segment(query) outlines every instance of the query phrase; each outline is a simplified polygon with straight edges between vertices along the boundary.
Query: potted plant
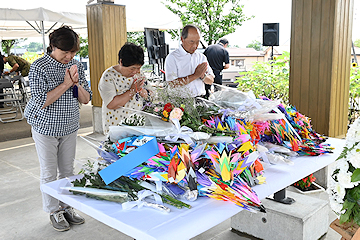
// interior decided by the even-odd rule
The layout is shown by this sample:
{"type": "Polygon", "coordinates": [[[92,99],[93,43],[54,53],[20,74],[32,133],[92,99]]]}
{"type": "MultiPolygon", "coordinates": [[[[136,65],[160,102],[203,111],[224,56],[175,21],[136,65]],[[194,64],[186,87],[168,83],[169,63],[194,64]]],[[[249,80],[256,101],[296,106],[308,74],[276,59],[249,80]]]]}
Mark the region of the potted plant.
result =
{"type": "Polygon", "coordinates": [[[293,185],[297,191],[304,194],[308,194],[317,192],[321,191],[325,191],[321,186],[315,183],[316,178],[312,175],[314,174],[310,174],[310,175],[294,183],[293,184],[293,185]]]}
{"type": "Polygon", "coordinates": [[[360,223],[360,143],[360,120],[358,117],[350,127],[346,136],[346,143],[342,152],[336,161],[336,165],[331,177],[329,184],[328,192],[330,201],[330,205],[333,211],[337,214],[339,219],[336,219],[330,226],[344,237],[349,234],[349,228],[353,229],[354,234],[359,227],[360,223]]]}

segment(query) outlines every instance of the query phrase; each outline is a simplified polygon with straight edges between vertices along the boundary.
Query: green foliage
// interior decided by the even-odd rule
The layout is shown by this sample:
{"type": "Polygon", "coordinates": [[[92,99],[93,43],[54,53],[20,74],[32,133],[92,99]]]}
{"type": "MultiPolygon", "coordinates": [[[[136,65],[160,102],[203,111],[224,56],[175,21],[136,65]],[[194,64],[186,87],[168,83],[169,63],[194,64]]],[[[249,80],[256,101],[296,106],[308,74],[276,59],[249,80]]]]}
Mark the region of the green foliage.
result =
{"type": "MultiPolygon", "coordinates": [[[[140,181],[123,176],[119,178],[107,185],[103,181],[99,174],[100,173],[94,173],[92,172],[88,174],[84,174],[83,178],[77,179],[72,182],[74,186],[81,187],[87,187],[117,191],[124,192],[128,193],[128,196],[133,200],[138,200],[137,192],[144,190],[148,190],[140,185],[140,181]]],[[[164,194],[159,194],[161,197],[163,202],[176,207],[180,209],[184,207],[191,209],[191,206],[179,200],[175,199],[168,195],[164,194]]],[[[90,195],[88,193],[88,197],[96,197],[91,195],[90,195]]]]}
{"type": "Polygon", "coordinates": [[[360,181],[360,169],[358,169],[360,168],[356,169],[353,173],[351,177],[351,181],[354,182],[360,181]]]}
{"type": "Polygon", "coordinates": [[[352,67],[350,71],[350,77],[349,96],[349,105],[348,120],[349,124],[353,123],[358,116],[359,118],[359,110],[360,108],[359,101],[357,100],[360,96],[360,67],[356,66],[358,67],[352,67]]]}
{"type": "MultiPolygon", "coordinates": [[[[200,28],[204,39],[209,45],[215,43],[222,37],[231,33],[235,32],[237,26],[241,26],[243,22],[254,17],[255,16],[247,17],[243,14],[243,5],[240,4],[241,0],[166,0],[167,4],[163,3],[172,12],[179,16],[184,26],[187,24],[195,24],[200,28]]],[[[179,34],[174,31],[169,31],[172,36],[179,34]]]]}
{"type": "Polygon", "coordinates": [[[260,41],[254,40],[253,39],[252,43],[249,44],[245,47],[248,48],[253,48],[258,51],[262,51],[263,49],[262,43],[260,41]]]}
{"type": "Polygon", "coordinates": [[[3,52],[8,54],[9,56],[10,54],[10,50],[14,45],[19,43],[25,40],[26,39],[11,39],[7,40],[2,40],[1,45],[2,43],[2,50],[3,52]]]}
{"type": "Polygon", "coordinates": [[[358,186],[351,189],[346,189],[347,193],[346,194],[346,198],[343,205],[343,210],[347,210],[346,211],[345,213],[340,215],[340,223],[351,222],[349,221],[354,220],[356,224],[360,225],[360,206],[358,202],[357,202],[360,197],[360,186],[358,186]]]}
{"type": "Polygon", "coordinates": [[[141,71],[144,72],[149,72],[149,73],[153,71],[153,65],[148,64],[144,64],[141,68],[141,71]]]}
{"type": "Polygon", "coordinates": [[[130,42],[131,42],[137,45],[142,47],[145,51],[146,49],[144,39],[144,32],[127,32],[127,41],[130,42]]]}
{"type": "Polygon", "coordinates": [[[28,52],[35,52],[42,51],[43,47],[43,44],[38,42],[30,42],[28,46],[27,47],[28,52]]]}
{"type": "Polygon", "coordinates": [[[346,212],[340,216],[340,223],[344,223],[349,221],[351,218],[352,209],[355,205],[355,203],[351,201],[345,200],[345,201],[343,205],[343,209],[346,209],[346,212]]]}
{"type": "MultiPolygon", "coordinates": [[[[288,103],[289,77],[289,59],[290,55],[288,52],[284,52],[284,54],[269,62],[256,62],[253,66],[253,71],[241,72],[242,76],[234,82],[239,83],[238,89],[242,91],[248,91],[252,90],[257,97],[264,96],[273,99],[282,99],[284,103],[288,103]]],[[[348,125],[354,122],[360,115],[360,103],[358,99],[360,98],[360,66],[353,66],[350,71],[349,101],[348,121],[348,125]]]]}
{"type": "Polygon", "coordinates": [[[282,99],[284,103],[288,104],[289,80],[289,59],[290,55],[287,51],[281,56],[277,57],[276,59],[271,62],[256,62],[253,66],[253,71],[246,72],[242,72],[243,76],[239,77],[235,82],[239,84],[238,89],[245,92],[252,90],[257,97],[264,96],[270,99],[282,99]]]}
{"type": "Polygon", "coordinates": [[[359,47],[360,47],[360,39],[358,39],[354,41],[354,46],[359,47]]]}
{"type": "Polygon", "coordinates": [[[300,188],[301,190],[305,190],[310,188],[311,184],[317,179],[312,175],[314,174],[310,174],[310,175],[302,179],[301,179],[293,184],[296,187],[300,188]]]}
{"type": "Polygon", "coordinates": [[[84,58],[88,57],[88,38],[84,38],[80,37],[80,49],[78,53],[80,57],[84,58]]]}

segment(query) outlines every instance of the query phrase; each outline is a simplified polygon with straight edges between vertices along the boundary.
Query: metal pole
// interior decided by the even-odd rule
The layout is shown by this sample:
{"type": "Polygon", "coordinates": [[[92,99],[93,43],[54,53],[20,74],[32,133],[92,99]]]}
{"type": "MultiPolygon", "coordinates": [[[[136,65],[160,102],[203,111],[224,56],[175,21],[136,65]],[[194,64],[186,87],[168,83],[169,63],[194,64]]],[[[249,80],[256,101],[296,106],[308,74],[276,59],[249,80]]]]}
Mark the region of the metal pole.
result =
{"type": "Polygon", "coordinates": [[[43,40],[43,53],[45,54],[46,53],[45,40],[45,32],[44,25],[43,21],[40,22],[41,26],[41,32],[43,40]]]}
{"type": "Polygon", "coordinates": [[[273,74],[273,44],[271,47],[271,74],[273,74]]]}
{"type": "Polygon", "coordinates": [[[357,65],[358,65],[357,57],[355,51],[354,44],[352,40],[352,44],[353,56],[357,65]]]}

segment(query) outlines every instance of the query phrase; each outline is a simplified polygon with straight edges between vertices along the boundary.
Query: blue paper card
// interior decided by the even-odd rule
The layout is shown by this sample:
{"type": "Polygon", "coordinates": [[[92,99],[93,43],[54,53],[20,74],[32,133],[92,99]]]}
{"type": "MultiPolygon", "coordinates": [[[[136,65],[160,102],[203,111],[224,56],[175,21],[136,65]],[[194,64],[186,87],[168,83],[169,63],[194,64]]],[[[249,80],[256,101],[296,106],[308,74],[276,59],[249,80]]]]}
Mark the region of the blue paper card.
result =
{"type": "Polygon", "coordinates": [[[152,138],[152,139],[123,157],[118,160],[99,172],[99,174],[107,185],[128,172],[129,171],[142,163],[146,161],[153,156],[159,153],[158,142],[157,144],[156,138],[151,136],[146,136],[152,138]]]}

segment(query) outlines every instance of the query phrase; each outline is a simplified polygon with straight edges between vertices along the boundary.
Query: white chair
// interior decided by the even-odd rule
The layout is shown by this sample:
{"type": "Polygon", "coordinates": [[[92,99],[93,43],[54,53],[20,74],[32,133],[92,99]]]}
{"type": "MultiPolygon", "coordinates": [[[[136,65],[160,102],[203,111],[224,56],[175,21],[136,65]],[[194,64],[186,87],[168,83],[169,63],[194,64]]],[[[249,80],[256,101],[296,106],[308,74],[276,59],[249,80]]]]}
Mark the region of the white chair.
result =
{"type": "Polygon", "coordinates": [[[2,102],[3,108],[0,108],[0,122],[5,123],[9,122],[20,121],[24,119],[24,115],[23,110],[21,104],[21,98],[17,92],[15,90],[13,84],[9,80],[2,78],[0,78],[0,89],[3,89],[3,92],[0,92],[0,96],[2,96],[2,98],[0,98],[0,105],[2,102]]]}

